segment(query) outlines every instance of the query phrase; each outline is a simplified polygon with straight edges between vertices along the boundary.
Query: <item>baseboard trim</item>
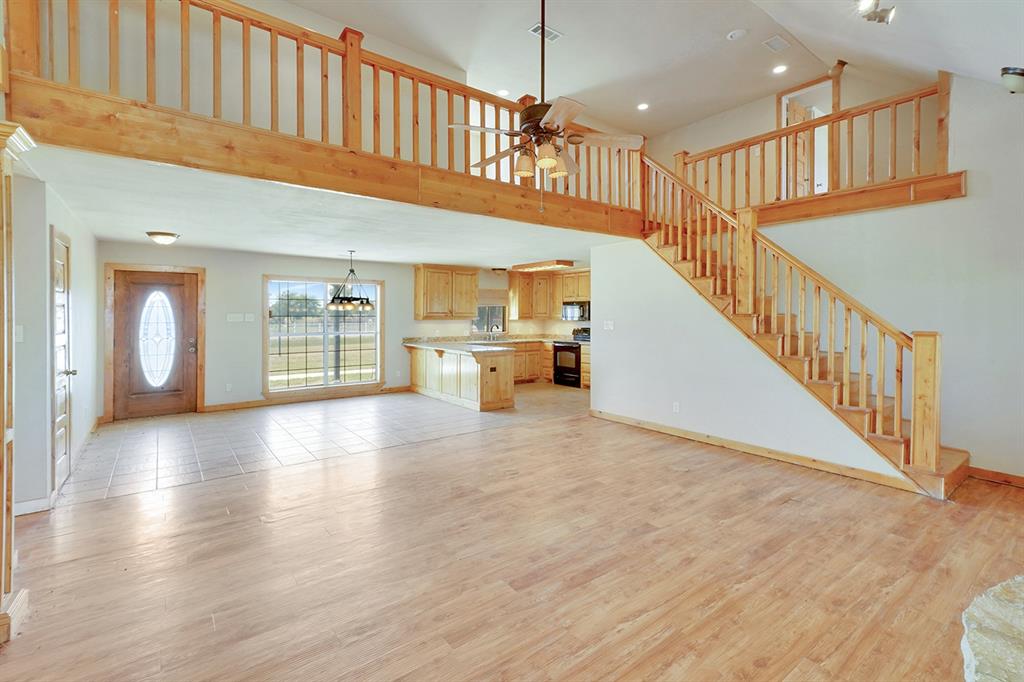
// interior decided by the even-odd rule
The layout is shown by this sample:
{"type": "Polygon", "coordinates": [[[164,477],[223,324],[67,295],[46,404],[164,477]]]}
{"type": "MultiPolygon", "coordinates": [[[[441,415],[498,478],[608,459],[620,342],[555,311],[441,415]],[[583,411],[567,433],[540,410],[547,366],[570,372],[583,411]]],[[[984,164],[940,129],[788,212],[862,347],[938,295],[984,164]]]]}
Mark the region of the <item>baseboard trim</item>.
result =
{"type": "Polygon", "coordinates": [[[21,589],[6,597],[0,609],[0,644],[10,641],[17,633],[28,612],[29,594],[28,589],[21,589]]]}
{"type": "Polygon", "coordinates": [[[51,496],[19,502],[15,502],[13,506],[14,515],[17,516],[49,510],[51,507],[51,496]]]}
{"type": "Polygon", "coordinates": [[[708,434],[704,434],[602,411],[592,408],[589,413],[594,417],[700,442],[727,448],[748,454],[760,456],[828,473],[836,474],[917,494],[922,494],[913,482],[897,479],[873,472],[824,461],[813,458],[737,441],[708,434]]]}
{"type": "Polygon", "coordinates": [[[284,394],[258,400],[209,405],[205,405],[197,411],[201,413],[210,413],[284,404],[289,404],[341,399],[352,397],[363,397],[367,396],[407,392],[411,391],[411,386],[400,386],[396,387],[374,387],[363,390],[356,390],[348,393],[331,395],[327,394],[305,394],[301,393],[289,394],[284,394]]]}
{"type": "Polygon", "coordinates": [[[1024,476],[1022,476],[970,466],[968,469],[968,476],[976,479],[1018,487],[1024,488],[1024,476]]]}

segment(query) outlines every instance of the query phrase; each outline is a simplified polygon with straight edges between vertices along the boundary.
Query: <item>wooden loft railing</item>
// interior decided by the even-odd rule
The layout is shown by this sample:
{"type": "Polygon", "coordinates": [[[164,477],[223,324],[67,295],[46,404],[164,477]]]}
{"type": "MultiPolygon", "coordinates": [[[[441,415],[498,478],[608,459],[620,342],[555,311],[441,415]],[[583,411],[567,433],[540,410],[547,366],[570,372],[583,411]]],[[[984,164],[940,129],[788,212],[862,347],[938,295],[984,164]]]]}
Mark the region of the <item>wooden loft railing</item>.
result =
{"type": "Polygon", "coordinates": [[[658,234],[660,246],[675,246],[675,263],[713,302],[750,319],[754,337],[769,335],[782,360],[797,362],[802,368],[804,382],[834,408],[838,408],[848,421],[856,421],[865,436],[899,464],[934,472],[939,465],[939,336],[933,332],[904,333],[758,231],[758,207],[741,209],[734,215],[654,161],[643,156],[645,234],[658,234]],[[907,355],[911,359],[912,385],[904,381],[907,355]],[[910,406],[911,424],[905,424],[904,414],[910,406]]]}
{"type": "MultiPolygon", "coordinates": [[[[730,211],[753,206],[773,208],[761,215],[764,223],[811,217],[812,213],[779,205],[831,195],[853,197],[852,204],[870,188],[900,184],[910,188],[907,201],[963,196],[963,175],[948,173],[948,135],[949,75],[941,72],[938,82],[922,89],[846,109],[695,154],[682,151],[676,154],[676,175],[730,211]]],[[[881,199],[878,206],[891,205],[892,197],[881,199]]],[[[842,201],[832,203],[841,213],[842,201]]],[[[864,208],[877,207],[865,201],[864,208]]]]}
{"type": "MultiPolygon", "coordinates": [[[[579,175],[554,181],[513,177],[511,157],[481,170],[471,165],[518,142],[509,136],[452,130],[449,123],[518,128],[519,113],[532,99],[512,101],[363,49],[361,32],[346,28],[337,40],[228,0],[180,0],[176,3],[147,0],[45,0],[9,4],[12,79],[11,109],[36,118],[25,122],[44,143],[59,131],[40,109],[42,101],[52,106],[55,92],[68,99],[65,106],[55,108],[63,114],[74,108],[113,109],[106,116],[122,120],[126,102],[152,112],[204,117],[208,120],[326,145],[333,149],[362,152],[362,157],[323,154],[322,166],[371,158],[361,169],[367,177],[395,171],[382,161],[410,164],[442,173],[417,176],[406,194],[418,203],[552,224],[561,217],[573,228],[588,220],[604,231],[639,236],[639,152],[617,152],[604,148],[567,146],[580,168],[579,175]],[[553,206],[546,216],[531,218],[522,191],[543,189],[553,206]],[[519,211],[503,212],[492,190],[474,183],[470,177],[518,189],[503,200],[505,207],[514,204],[519,211]],[[601,206],[584,207],[586,200],[601,206]]],[[[280,138],[260,137],[270,159],[280,149],[280,138]]],[[[235,145],[239,135],[222,127],[219,134],[235,145]]],[[[310,173],[299,169],[294,176],[308,178],[310,173]]],[[[382,178],[369,187],[390,184],[382,178]]],[[[347,169],[334,175],[356,174],[347,169]]],[[[213,137],[206,145],[218,146],[213,137]]]]}

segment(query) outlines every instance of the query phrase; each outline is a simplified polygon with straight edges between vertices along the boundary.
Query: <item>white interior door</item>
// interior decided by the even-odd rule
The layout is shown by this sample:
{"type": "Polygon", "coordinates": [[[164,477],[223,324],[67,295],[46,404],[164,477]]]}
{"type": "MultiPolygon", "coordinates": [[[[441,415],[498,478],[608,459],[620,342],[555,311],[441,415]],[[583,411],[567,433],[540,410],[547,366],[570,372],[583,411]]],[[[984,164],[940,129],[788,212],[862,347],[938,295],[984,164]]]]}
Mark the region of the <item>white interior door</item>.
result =
{"type": "Polygon", "coordinates": [[[71,368],[70,299],[68,289],[70,282],[70,243],[66,236],[55,233],[53,239],[53,262],[52,266],[54,362],[52,444],[54,490],[58,490],[70,473],[70,439],[72,390],[72,378],[77,372],[71,368]]]}

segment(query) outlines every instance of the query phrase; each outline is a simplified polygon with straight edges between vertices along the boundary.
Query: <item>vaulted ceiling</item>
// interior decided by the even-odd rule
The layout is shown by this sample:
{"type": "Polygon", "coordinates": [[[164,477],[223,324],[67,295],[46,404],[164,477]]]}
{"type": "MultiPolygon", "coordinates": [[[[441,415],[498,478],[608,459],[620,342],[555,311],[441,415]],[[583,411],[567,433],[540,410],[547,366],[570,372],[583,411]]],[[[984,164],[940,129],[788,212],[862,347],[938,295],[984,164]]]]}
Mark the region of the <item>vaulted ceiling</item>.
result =
{"type": "MultiPolygon", "coordinates": [[[[548,25],[564,35],[548,47],[547,98],[566,94],[586,103],[588,119],[623,130],[655,135],[768,95],[819,75],[839,57],[862,70],[892,71],[905,76],[933,78],[937,68],[996,82],[1000,66],[1024,66],[1024,3],[1019,0],[883,0],[883,5],[897,6],[896,22],[888,26],[867,22],[857,16],[855,0],[547,0],[548,25]],[[761,43],[778,34],[791,45],[775,54],[761,43]],[[747,35],[733,42],[725,38],[732,29],[745,29],[747,35]],[[777,77],[770,70],[779,63],[790,68],[777,77]],[[651,105],[647,112],[636,111],[640,101],[651,105]]],[[[539,94],[539,41],[528,30],[539,20],[539,0],[509,0],[477,2],[455,0],[291,0],[295,4],[465,71],[469,84],[489,91],[508,90],[512,99],[524,93],[539,94]]]]}

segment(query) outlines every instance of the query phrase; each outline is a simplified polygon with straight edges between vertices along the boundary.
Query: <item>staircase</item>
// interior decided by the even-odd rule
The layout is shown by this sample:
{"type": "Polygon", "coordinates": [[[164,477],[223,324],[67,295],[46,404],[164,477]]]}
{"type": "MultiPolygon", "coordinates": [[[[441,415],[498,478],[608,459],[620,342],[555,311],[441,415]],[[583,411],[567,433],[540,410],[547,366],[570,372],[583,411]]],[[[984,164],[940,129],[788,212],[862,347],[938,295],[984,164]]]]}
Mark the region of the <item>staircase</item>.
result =
{"type": "Polygon", "coordinates": [[[942,445],[939,439],[940,337],[934,332],[917,332],[912,336],[897,329],[757,231],[757,211],[748,207],[731,214],[653,160],[644,156],[642,173],[646,243],[671,267],[742,332],[863,439],[874,450],[906,474],[926,494],[943,500],[968,476],[969,452],[942,445]],[[905,383],[904,358],[914,380],[905,383]]]}

